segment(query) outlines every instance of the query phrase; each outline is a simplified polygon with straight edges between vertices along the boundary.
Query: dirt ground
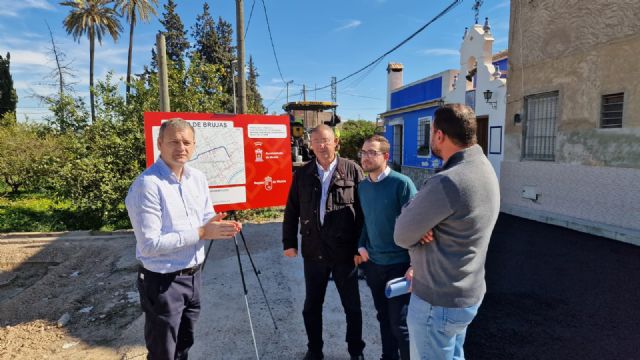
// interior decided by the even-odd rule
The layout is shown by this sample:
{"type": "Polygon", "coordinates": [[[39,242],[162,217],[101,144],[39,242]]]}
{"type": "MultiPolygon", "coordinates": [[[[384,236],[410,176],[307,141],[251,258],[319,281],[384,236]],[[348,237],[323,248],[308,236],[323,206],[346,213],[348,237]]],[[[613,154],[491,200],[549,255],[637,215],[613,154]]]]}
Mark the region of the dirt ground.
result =
{"type": "Polygon", "coordinates": [[[0,243],[0,359],[43,359],[47,358],[86,359],[110,359],[123,357],[110,344],[117,340],[122,330],[139,316],[138,295],[133,282],[136,266],[133,249],[135,243],[130,233],[119,233],[109,236],[91,236],[83,231],[67,234],[34,234],[2,235],[0,243]],[[58,325],[58,321],[64,317],[69,317],[67,323],[58,325]]]}
{"type": "MultiPolygon", "coordinates": [[[[61,236],[57,234],[22,234],[14,236],[0,235],[0,359],[144,359],[146,354],[143,337],[143,319],[135,286],[136,266],[134,237],[128,233],[119,233],[109,236],[94,236],[77,232],[61,236]],[[71,317],[67,324],[58,327],[58,320],[66,314],[71,317]]],[[[245,224],[243,232],[252,256],[250,260],[239,237],[239,244],[247,292],[246,297],[243,289],[234,242],[229,240],[214,242],[203,276],[202,310],[196,331],[196,342],[190,353],[190,359],[256,359],[256,349],[261,359],[300,359],[306,351],[306,338],[301,313],[304,297],[304,284],[301,258],[290,259],[283,257],[280,239],[281,222],[245,224]],[[262,295],[251,261],[253,261],[262,283],[269,306],[262,295]],[[275,329],[269,308],[278,327],[275,329]],[[251,324],[247,312],[247,305],[251,314],[251,324]]],[[[349,358],[344,340],[345,322],[339,298],[334,286],[330,284],[326,295],[324,320],[325,360],[349,358]]],[[[368,358],[380,358],[379,334],[369,290],[361,280],[360,289],[363,304],[365,352],[368,358]]]]}

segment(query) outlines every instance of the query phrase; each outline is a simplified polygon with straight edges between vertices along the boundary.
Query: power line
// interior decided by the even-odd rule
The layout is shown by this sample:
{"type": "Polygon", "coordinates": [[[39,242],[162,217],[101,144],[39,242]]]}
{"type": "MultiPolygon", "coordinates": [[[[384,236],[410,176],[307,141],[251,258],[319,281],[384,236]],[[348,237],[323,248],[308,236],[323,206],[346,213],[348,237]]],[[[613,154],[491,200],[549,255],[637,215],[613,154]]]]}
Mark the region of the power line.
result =
{"type": "Polygon", "coordinates": [[[384,99],[369,96],[363,95],[353,94],[345,92],[341,92],[342,95],[346,95],[348,96],[364,98],[369,99],[376,100],[380,101],[384,99]]]}
{"type": "Polygon", "coordinates": [[[249,30],[250,25],[256,1],[257,0],[253,0],[252,6],[251,9],[250,14],[247,25],[245,30],[244,37],[246,39],[247,34],[249,30]]]}
{"type": "Polygon", "coordinates": [[[285,89],[286,88],[282,88],[278,94],[274,99],[267,107],[267,109],[271,108],[271,106],[277,101],[281,99],[279,98],[281,94],[282,94],[285,89]]]}
{"type": "Polygon", "coordinates": [[[271,45],[276,63],[278,71],[282,81],[286,84],[286,82],[282,74],[278,59],[275,48],[273,40],[272,33],[270,27],[270,23],[269,18],[267,12],[266,5],[264,0],[261,0],[263,5],[264,12],[266,20],[271,45]]]}
{"type": "MultiPolygon", "coordinates": [[[[416,36],[434,22],[440,18],[453,9],[453,8],[463,1],[461,0],[455,0],[448,6],[428,22],[412,34],[390,50],[386,52],[365,66],[358,70],[344,77],[335,83],[339,83],[348,79],[356,75],[379,62],[385,57],[393,52],[402,46],[416,36]]],[[[320,88],[319,89],[329,88],[332,85],[330,84],[320,88]]]]}

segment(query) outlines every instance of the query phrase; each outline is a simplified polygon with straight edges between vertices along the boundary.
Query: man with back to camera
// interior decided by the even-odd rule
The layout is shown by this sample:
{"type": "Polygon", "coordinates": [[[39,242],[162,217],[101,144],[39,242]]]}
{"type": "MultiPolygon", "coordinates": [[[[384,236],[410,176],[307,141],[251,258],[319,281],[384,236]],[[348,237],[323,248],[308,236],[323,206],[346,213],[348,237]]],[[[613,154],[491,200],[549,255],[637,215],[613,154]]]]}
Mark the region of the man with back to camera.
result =
{"type": "Polygon", "coordinates": [[[194,329],[200,310],[201,267],[205,257],[204,240],[231,238],[241,229],[241,223],[222,220],[226,214],[215,214],[209,195],[207,180],[203,173],[186,165],[195,150],[195,132],[189,123],[181,119],[169,119],[161,125],[157,144],[161,155],[154,164],[137,177],[131,186],[125,202],[136,238],[136,257],[141,263],[137,280],[141,306],[145,314],[145,340],[148,351],[147,359],[187,359],[189,350],[194,341],[194,329]]]}
{"type": "Polygon", "coordinates": [[[367,178],[358,186],[358,194],[364,216],[364,224],[359,243],[359,253],[354,260],[357,265],[362,264],[367,283],[370,288],[379,323],[382,345],[382,360],[410,360],[409,339],[406,318],[410,294],[406,294],[387,299],[385,293],[386,282],[399,277],[403,277],[410,266],[410,261],[408,251],[396,245],[393,239],[395,222],[403,207],[417,192],[412,180],[387,166],[390,145],[387,139],[379,135],[373,135],[365,140],[360,152],[361,164],[364,171],[369,173],[367,178]]]}
{"type": "Polygon", "coordinates": [[[486,292],[485,273],[484,267],[489,240],[498,216],[500,204],[499,186],[495,172],[476,140],[476,118],[472,109],[462,104],[450,104],[436,110],[430,131],[430,145],[432,153],[443,160],[444,164],[441,171],[426,181],[414,199],[404,208],[395,225],[394,240],[399,246],[409,249],[412,267],[407,273],[407,278],[412,278],[412,292],[407,319],[410,337],[411,359],[464,359],[463,346],[467,328],[475,316],[486,292]]]}
{"type": "Polygon", "coordinates": [[[357,252],[357,244],[362,226],[362,215],[357,195],[357,186],[363,178],[362,169],[353,161],[336,156],[336,147],[338,143],[332,128],[326,125],[320,125],[313,129],[311,136],[311,145],[316,157],[295,172],[286,205],[283,224],[283,241],[284,255],[288,257],[296,257],[298,252],[298,226],[300,222],[301,245],[304,264],[305,290],[306,288],[303,315],[308,341],[305,360],[323,360],[322,309],[329,278],[332,275],[345,312],[347,325],[346,338],[349,353],[352,360],[364,359],[362,352],[365,346],[362,336],[362,315],[356,268],[353,259],[357,252]]]}

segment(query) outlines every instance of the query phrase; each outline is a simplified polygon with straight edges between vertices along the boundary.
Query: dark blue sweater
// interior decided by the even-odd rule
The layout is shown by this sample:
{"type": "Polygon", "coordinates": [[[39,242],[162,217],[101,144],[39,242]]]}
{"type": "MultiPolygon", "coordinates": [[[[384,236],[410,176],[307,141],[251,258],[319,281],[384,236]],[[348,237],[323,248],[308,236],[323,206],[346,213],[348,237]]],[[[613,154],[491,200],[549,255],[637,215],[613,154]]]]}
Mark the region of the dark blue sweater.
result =
{"type": "Polygon", "coordinates": [[[393,236],[396,219],[401,212],[402,208],[417,192],[414,184],[408,177],[392,170],[387,176],[378,182],[372,182],[369,178],[359,183],[358,192],[360,202],[364,215],[364,225],[358,247],[363,247],[367,249],[371,261],[380,265],[386,265],[409,262],[408,251],[398,246],[394,242],[393,236]]]}

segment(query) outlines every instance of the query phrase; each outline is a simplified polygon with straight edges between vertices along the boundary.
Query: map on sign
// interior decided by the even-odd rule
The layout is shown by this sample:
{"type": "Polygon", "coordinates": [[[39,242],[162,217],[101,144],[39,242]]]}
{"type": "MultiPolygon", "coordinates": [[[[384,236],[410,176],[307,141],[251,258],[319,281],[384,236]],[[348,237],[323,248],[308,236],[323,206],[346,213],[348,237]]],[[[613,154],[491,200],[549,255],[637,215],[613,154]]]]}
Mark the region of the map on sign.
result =
{"type": "MultiPolygon", "coordinates": [[[[206,174],[209,186],[220,186],[246,184],[246,179],[244,159],[244,141],[243,128],[233,126],[233,121],[200,121],[186,119],[194,127],[196,135],[196,147],[189,165],[195,167],[206,174]]],[[[154,140],[158,138],[159,127],[154,127],[153,132],[154,140]]],[[[159,155],[158,148],[154,154],[159,155]]]]}
{"type": "MultiPolygon", "coordinates": [[[[205,173],[207,177],[209,186],[219,186],[241,184],[246,184],[246,179],[244,157],[244,141],[242,128],[234,128],[231,123],[230,127],[222,128],[209,127],[203,128],[198,128],[196,134],[196,148],[189,164],[205,173]]],[[[190,121],[193,126],[195,121],[190,121]]]]}

